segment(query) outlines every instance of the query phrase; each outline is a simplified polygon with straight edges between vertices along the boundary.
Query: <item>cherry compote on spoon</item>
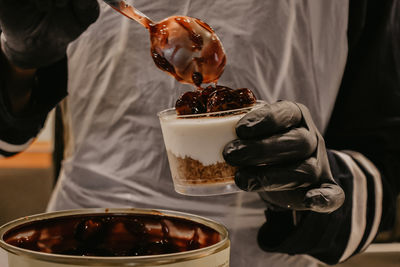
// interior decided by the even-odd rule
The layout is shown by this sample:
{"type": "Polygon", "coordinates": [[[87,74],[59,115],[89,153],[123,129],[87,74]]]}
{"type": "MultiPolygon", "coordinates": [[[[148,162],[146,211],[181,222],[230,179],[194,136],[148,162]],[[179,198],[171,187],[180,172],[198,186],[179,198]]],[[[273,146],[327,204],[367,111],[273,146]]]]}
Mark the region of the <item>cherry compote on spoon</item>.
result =
{"type": "Polygon", "coordinates": [[[193,84],[199,87],[203,83],[216,83],[223,72],[226,62],[226,57],[224,49],[221,42],[218,37],[210,26],[204,22],[198,19],[185,16],[173,16],[156,23],[139,11],[124,1],[118,0],[103,0],[116,10],[129,18],[138,22],[149,30],[151,43],[151,54],[156,65],[162,70],[167,72],[177,79],[179,82],[193,84]]]}

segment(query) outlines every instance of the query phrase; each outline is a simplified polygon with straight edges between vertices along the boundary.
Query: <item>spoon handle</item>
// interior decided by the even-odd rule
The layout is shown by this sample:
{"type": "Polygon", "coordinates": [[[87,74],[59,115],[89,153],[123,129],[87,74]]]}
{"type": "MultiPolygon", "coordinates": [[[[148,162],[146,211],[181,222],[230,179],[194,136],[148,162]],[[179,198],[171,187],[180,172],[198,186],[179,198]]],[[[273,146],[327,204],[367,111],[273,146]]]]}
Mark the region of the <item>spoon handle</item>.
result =
{"type": "Polygon", "coordinates": [[[103,0],[104,2],[117,11],[122,14],[131,19],[136,21],[146,28],[148,29],[155,24],[153,21],[144,14],[132,6],[126,3],[125,1],[121,0],[103,0]]]}

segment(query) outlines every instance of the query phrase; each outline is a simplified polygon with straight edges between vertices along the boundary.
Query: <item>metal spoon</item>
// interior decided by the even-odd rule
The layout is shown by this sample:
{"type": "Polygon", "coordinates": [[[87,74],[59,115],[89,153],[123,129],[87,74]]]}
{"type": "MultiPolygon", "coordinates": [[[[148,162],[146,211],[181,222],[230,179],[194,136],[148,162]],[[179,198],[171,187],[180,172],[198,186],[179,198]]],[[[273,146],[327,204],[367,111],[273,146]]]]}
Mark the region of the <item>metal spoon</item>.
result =
{"type": "Polygon", "coordinates": [[[180,82],[185,83],[194,84],[199,87],[203,83],[216,83],[223,72],[226,62],[226,57],[224,49],[220,40],[211,27],[204,22],[198,19],[185,16],[175,16],[169,17],[157,23],[153,22],[150,18],[132,6],[121,0],[102,0],[120,13],[131,19],[136,21],[149,30],[151,43],[151,54],[155,63],[159,68],[173,76],[180,82]]]}

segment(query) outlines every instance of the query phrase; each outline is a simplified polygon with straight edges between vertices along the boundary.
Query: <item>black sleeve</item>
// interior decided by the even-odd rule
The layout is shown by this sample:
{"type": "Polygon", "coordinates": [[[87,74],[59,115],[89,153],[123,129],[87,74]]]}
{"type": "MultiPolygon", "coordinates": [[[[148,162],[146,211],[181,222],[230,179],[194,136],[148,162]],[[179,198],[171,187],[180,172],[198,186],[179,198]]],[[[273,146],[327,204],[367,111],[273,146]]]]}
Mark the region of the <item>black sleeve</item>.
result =
{"type": "Polygon", "coordinates": [[[0,70],[0,157],[5,157],[14,155],[26,149],[32,143],[34,139],[43,127],[48,114],[67,94],[67,61],[66,57],[50,66],[38,69],[36,75],[28,111],[22,115],[16,116],[11,112],[8,94],[4,87],[7,64],[5,57],[1,55],[0,70]]]}
{"type": "Polygon", "coordinates": [[[387,230],[393,227],[396,209],[395,200],[400,191],[400,0],[376,1],[369,0],[359,1],[350,1],[349,26],[348,30],[349,40],[349,55],[343,79],[332,117],[325,136],[330,164],[333,177],[346,193],[346,200],[341,208],[329,214],[310,212],[298,212],[298,224],[294,226],[292,213],[288,211],[266,211],[267,223],[259,230],[259,246],[267,251],[280,252],[290,254],[307,254],[325,263],[334,264],[343,261],[367,248],[379,231],[387,230]]]}
{"type": "Polygon", "coordinates": [[[346,194],[346,199],[341,208],[331,213],[297,212],[298,224],[294,226],[292,211],[266,211],[267,223],[259,230],[259,243],[262,248],[267,251],[291,254],[307,254],[327,264],[337,264],[366,249],[373,240],[378,230],[382,211],[382,187],[380,174],[373,164],[360,153],[352,151],[327,151],[332,173],[337,183],[342,187],[346,194]]]}
{"type": "MultiPolygon", "coordinates": [[[[350,46],[348,61],[339,94],[325,138],[328,146],[338,150],[348,149],[358,151],[370,160],[379,170],[383,187],[383,204],[380,231],[387,230],[393,227],[396,209],[395,205],[397,196],[400,191],[400,79],[400,0],[378,1],[364,0],[365,7],[361,23],[351,28],[353,38],[349,38],[350,46]]],[[[351,1],[350,16],[358,10],[359,1],[351,1]]]]}

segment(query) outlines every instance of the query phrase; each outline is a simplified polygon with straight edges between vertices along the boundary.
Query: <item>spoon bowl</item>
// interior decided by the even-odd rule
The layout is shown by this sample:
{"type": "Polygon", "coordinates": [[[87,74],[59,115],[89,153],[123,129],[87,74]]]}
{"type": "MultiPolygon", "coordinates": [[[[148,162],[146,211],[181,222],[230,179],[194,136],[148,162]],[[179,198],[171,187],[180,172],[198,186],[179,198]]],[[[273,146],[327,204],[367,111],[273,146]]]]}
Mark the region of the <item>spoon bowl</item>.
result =
{"type": "Polygon", "coordinates": [[[151,45],[151,55],[157,67],[175,77],[179,82],[184,83],[193,84],[198,87],[203,83],[216,83],[223,72],[226,62],[226,55],[222,43],[211,27],[206,23],[199,19],[186,16],[171,16],[157,23],[155,23],[144,14],[132,6],[121,0],[104,0],[107,4],[120,13],[131,19],[136,21],[149,30],[151,45]]]}
{"type": "Polygon", "coordinates": [[[226,61],[225,51],[218,37],[209,25],[198,19],[185,16],[172,16],[156,24],[150,29],[151,47],[151,51],[154,61],[159,68],[172,74],[179,82],[193,84],[199,86],[203,83],[216,83],[224,69],[226,61]]]}

